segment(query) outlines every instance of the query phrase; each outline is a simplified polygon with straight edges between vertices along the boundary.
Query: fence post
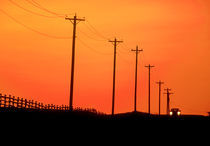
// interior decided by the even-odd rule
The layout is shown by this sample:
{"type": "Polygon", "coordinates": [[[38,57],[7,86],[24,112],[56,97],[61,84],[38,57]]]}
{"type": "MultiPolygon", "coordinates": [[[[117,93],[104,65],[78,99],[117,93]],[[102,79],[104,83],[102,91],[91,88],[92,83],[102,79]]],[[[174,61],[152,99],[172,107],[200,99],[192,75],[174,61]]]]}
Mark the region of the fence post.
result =
{"type": "Polygon", "coordinates": [[[23,109],[23,103],[24,101],[22,97],[20,101],[21,109],[23,109]]]}
{"type": "Polygon", "coordinates": [[[43,110],[45,110],[45,105],[43,103],[43,110]]]}
{"type": "Polygon", "coordinates": [[[2,101],[2,94],[0,94],[0,107],[1,109],[2,101]]]}
{"type": "Polygon", "coordinates": [[[29,100],[28,103],[28,108],[31,109],[31,100],[29,100]]]}
{"type": "Polygon", "coordinates": [[[16,107],[19,108],[19,104],[20,98],[18,96],[16,102],[16,107]]]}
{"type": "Polygon", "coordinates": [[[7,95],[5,94],[3,98],[4,98],[4,108],[8,107],[7,106],[7,95]]]}
{"type": "Polygon", "coordinates": [[[16,101],[15,96],[13,96],[12,101],[12,107],[15,108],[15,99],[16,101]]]}
{"type": "Polygon", "coordinates": [[[53,104],[50,105],[51,110],[53,110],[53,104]]]}
{"type": "Polygon", "coordinates": [[[38,106],[39,111],[41,108],[41,103],[39,101],[38,106]]]}
{"type": "Polygon", "coordinates": [[[37,101],[35,101],[35,109],[37,109],[37,101]]]}
{"type": "Polygon", "coordinates": [[[43,107],[43,103],[41,103],[41,110],[42,110],[44,106],[43,107]]]}
{"type": "Polygon", "coordinates": [[[23,106],[23,99],[21,97],[20,102],[20,107],[22,110],[23,106]]]}
{"type": "Polygon", "coordinates": [[[32,104],[32,100],[29,100],[30,109],[34,108],[33,107],[32,104]]]}
{"type": "Polygon", "coordinates": [[[8,98],[9,99],[8,104],[9,109],[11,106],[11,100],[12,98],[10,94],[8,98]]]}
{"type": "Polygon", "coordinates": [[[27,108],[27,99],[25,99],[25,103],[24,107],[27,108]]]}
{"type": "Polygon", "coordinates": [[[31,100],[31,109],[34,109],[34,100],[31,100]]]}

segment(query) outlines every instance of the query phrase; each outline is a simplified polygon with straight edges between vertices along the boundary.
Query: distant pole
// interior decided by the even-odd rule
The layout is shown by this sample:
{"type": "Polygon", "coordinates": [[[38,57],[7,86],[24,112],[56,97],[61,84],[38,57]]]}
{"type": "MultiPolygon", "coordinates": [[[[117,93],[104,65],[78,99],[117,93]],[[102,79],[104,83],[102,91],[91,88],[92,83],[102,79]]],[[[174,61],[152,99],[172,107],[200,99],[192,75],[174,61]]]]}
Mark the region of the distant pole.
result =
{"type": "Polygon", "coordinates": [[[70,99],[69,104],[70,110],[73,110],[73,94],[74,78],[74,73],[75,57],[75,49],[76,33],[76,28],[77,24],[81,21],[85,21],[85,19],[81,19],[77,18],[76,13],[74,17],[75,18],[66,18],[68,17],[64,18],[67,20],[71,20],[70,21],[73,25],[73,34],[72,49],[72,61],[71,70],[71,74],[70,89],[70,99]]]}
{"type": "Polygon", "coordinates": [[[113,87],[112,102],[112,115],[114,115],[114,111],[115,101],[115,84],[116,70],[116,52],[117,46],[119,43],[123,43],[123,41],[119,41],[115,38],[113,41],[109,40],[109,42],[113,43],[114,47],[114,62],[113,77],[113,87]]]}
{"type": "Polygon", "coordinates": [[[148,96],[148,112],[150,115],[150,76],[151,68],[155,67],[156,66],[152,66],[149,64],[148,66],[144,66],[149,69],[149,82],[148,87],[149,85],[148,89],[149,87],[148,96]]]}
{"type": "Polygon", "coordinates": [[[159,82],[155,82],[159,85],[159,116],[161,113],[161,85],[165,83],[160,80],[159,82]]]}
{"type": "Polygon", "coordinates": [[[170,95],[174,93],[169,92],[172,90],[168,88],[167,89],[163,89],[167,92],[163,94],[167,94],[167,103],[166,114],[169,115],[170,111],[170,95]]]}
{"type": "Polygon", "coordinates": [[[132,49],[131,51],[136,52],[136,62],[135,75],[135,89],[134,102],[134,112],[138,111],[137,110],[137,77],[138,73],[137,75],[138,67],[138,54],[142,51],[144,51],[142,49],[140,50],[139,51],[138,46],[136,46],[136,50],[132,49]]]}

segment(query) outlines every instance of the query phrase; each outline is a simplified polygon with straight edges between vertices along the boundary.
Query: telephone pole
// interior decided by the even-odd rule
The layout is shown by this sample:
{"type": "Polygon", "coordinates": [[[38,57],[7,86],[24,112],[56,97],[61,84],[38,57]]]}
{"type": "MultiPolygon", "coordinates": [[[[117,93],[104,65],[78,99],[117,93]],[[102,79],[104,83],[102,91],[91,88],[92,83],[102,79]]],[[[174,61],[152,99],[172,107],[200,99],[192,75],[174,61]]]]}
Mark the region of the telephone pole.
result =
{"type": "Polygon", "coordinates": [[[137,69],[138,65],[138,55],[142,50],[143,52],[143,49],[139,50],[137,45],[135,50],[133,49],[130,51],[136,52],[136,62],[135,75],[135,89],[134,102],[134,112],[138,111],[137,110],[137,75],[138,67],[137,69]]]}
{"type": "Polygon", "coordinates": [[[150,76],[151,68],[155,67],[156,66],[152,66],[149,64],[148,66],[144,66],[149,69],[149,85],[148,83],[149,87],[148,98],[148,112],[150,115],[150,76]]]}
{"type": "Polygon", "coordinates": [[[75,57],[75,49],[76,33],[76,27],[79,22],[84,21],[86,20],[84,18],[82,19],[77,18],[76,13],[75,16],[72,18],[67,18],[69,17],[64,18],[67,20],[71,20],[70,21],[73,25],[73,34],[72,49],[72,61],[71,70],[71,74],[70,89],[70,100],[69,104],[70,110],[73,110],[73,95],[74,79],[74,73],[75,57]]]}
{"type": "Polygon", "coordinates": [[[161,85],[165,83],[160,80],[159,82],[155,82],[159,85],[159,116],[161,113],[161,85]]]}
{"type": "Polygon", "coordinates": [[[113,41],[109,40],[109,42],[111,42],[114,46],[114,63],[113,78],[113,87],[112,102],[112,115],[114,115],[114,111],[115,99],[115,84],[116,70],[116,52],[117,46],[119,43],[123,43],[123,41],[119,41],[115,38],[113,41]]]}
{"type": "Polygon", "coordinates": [[[172,90],[168,88],[167,89],[163,89],[167,92],[163,94],[167,94],[167,107],[166,112],[168,116],[170,112],[170,95],[174,93],[169,92],[172,90]]]}

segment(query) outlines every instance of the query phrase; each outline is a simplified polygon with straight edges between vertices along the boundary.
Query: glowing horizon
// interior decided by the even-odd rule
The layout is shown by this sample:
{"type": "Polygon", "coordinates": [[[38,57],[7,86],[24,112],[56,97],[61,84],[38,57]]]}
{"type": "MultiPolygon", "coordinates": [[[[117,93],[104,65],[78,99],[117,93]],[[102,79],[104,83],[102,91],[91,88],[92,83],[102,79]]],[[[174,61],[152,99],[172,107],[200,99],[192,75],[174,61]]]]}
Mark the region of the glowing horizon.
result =
{"type": "MultiPolygon", "coordinates": [[[[209,48],[209,42],[210,24],[209,14],[210,2],[203,0],[190,0],[180,1],[154,0],[148,1],[144,0],[106,1],[100,1],[94,0],[84,1],[80,0],[74,1],[64,0],[48,2],[43,0],[25,0],[21,1],[13,0],[2,0],[0,8],[1,27],[0,29],[1,67],[0,86],[2,94],[8,94],[52,104],[69,104],[69,95],[72,40],[72,24],[65,20],[65,14],[72,18],[75,13],[81,18],[85,17],[87,21],[78,24],[76,46],[74,102],[74,107],[94,108],[102,112],[111,113],[112,91],[113,57],[113,45],[109,43],[107,39],[112,39],[116,37],[124,42],[118,46],[117,52],[116,93],[115,109],[116,113],[128,112],[133,111],[134,101],[135,59],[135,53],[130,51],[137,45],[145,51],[139,54],[138,88],[137,95],[138,100],[137,111],[147,112],[148,96],[148,71],[144,66],[149,64],[156,65],[151,74],[151,113],[158,113],[158,85],[155,83],[160,80],[165,82],[162,89],[169,87],[175,94],[171,96],[171,107],[179,107],[184,114],[199,114],[206,115],[210,110],[210,100],[209,85],[210,81],[209,58],[210,53],[209,48]]],[[[162,94],[161,114],[166,112],[166,96],[162,94]]]]}

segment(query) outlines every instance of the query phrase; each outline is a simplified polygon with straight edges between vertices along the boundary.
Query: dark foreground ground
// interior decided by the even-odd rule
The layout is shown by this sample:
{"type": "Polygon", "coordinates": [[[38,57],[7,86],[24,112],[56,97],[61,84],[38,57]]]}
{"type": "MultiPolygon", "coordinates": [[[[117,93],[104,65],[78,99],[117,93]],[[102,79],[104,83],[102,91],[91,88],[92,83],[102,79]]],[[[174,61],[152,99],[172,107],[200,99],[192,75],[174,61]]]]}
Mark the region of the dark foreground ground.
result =
{"type": "Polygon", "coordinates": [[[172,117],[164,115],[159,116],[157,115],[149,115],[145,113],[138,112],[134,112],[119,114],[117,114],[114,116],[98,113],[86,111],[71,111],[73,112],[67,111],[41,111],[36,110],[12,109],[8,109],[0,108],[0,119],[1,121],[8,120],[16,121],[21,120],[48,120],[67,120],[71,121],[84,120],[134,120],[138,121],[145,120],[210,120],[210,117],[198,115],[183,115],[179,117],[172,117]]]}

